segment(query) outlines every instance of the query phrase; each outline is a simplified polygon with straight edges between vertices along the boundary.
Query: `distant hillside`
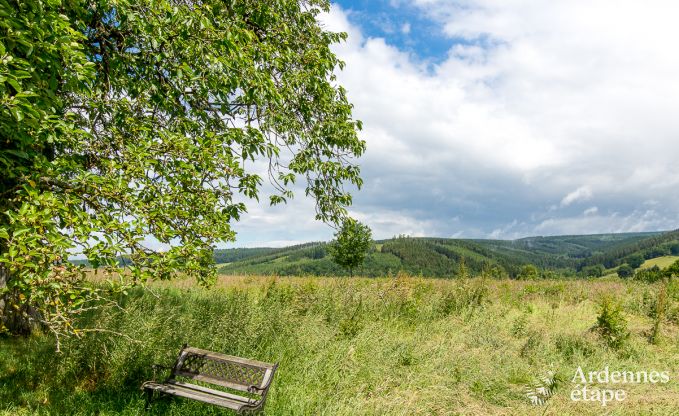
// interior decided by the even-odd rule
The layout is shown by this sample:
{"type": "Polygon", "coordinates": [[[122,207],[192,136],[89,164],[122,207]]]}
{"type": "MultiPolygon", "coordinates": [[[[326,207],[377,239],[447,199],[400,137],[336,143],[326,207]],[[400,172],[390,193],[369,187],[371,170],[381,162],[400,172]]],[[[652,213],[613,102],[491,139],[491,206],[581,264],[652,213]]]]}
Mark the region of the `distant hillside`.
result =
{"type": "MultiPolygon", "coordinates": [[[[600,276],[627,262],[635,268],[646,260],[667,256],[679,256],[679,230],[666,232],[659,232],[531,237],[514,240],[423,238],[399,237],[375,242],[363,266],[356,270],[356,274],[366,276],[383,276],[403,271],[413,275],[420,275],[428,277],[453,277],[459,275],[463,258],[466,271],[475,276],[483,272],[497,276],[517,276],[525,265],[532,264],[547,274],[554,272],[561,275],[600,276]]],[[[322,242],[312,242],[298,245],[280,248],[240,248],[215,250],[214,257],[222,274],[288,275],[347,275],[346,271],[335,264],[327,254],[327,244],[322,242]]],[[[89,266],[86,260],[72,260],[73,263],[89,266]]]]}
{"type": "MultiPolygon", "coordinates": [[[[467,270],[474,275],[484,271],[501,275],[516,276],[524,265],[533,264],[543,270],[550,270],[569,275],[575,274],[588,267],[601,264],[607,268],[623,263],[626,256],[639,252],[649,255],[654,254],[664,255],[672,253],[674,241],[679,244],[679,230],[665,233],[661,232],[538,237],[532,237],[515,240],[502,240],[423,238],[401,237],[377,241],[367,258],[365,264],[355,273],[367,276],[381,276],[402,271],[421,276],[452,277],[458,275],[462,258],[467,270]]],[[[345,271],[333,263],[327,253],[326,244],[317,242],[277,249],[267,248],[218,250],[214,253],[218,263],[229,263],[220,268],[220,272],[225,274],[326,275],[346,275],[345,271]]]]}
{"type": "Polygon", "coordinates": [[[679,255],[679,230],[676,230],[663,233],[658,233],[649,237],[633,241],[623,241],[612,245],[584,259],[581,264],[580,268],[597,265],[601,265],[606,268],[613,268],[625,263],[632,257],[636,256],[640,256],[646,259],[650,259],[668,255],[679,255]]]}

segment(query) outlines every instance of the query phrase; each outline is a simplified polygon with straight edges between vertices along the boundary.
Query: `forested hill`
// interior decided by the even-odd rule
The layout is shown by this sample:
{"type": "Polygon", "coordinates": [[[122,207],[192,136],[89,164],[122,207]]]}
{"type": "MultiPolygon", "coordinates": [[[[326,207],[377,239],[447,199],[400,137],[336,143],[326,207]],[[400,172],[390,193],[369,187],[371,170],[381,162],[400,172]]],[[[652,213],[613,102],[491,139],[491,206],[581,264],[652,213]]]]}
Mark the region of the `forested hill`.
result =
{"type": "MultiPolygon", "coordinates": [[[[517,276],[526,265],[533,264],[546,274],[585,275],[596,276],[633,258],[641,257],[646,259],[666,255],[679,255],[679,230],[668,232],[661,232],[535,237],[512,240],[455,239],[398,237],[393,239],[376,241],[363,266],[355,273],[367,276],[382,276],[403,271],[411,274],[427,276],[452,277],[466,271],[471,274],[485,273],[498,276],[517,276]]],[[[220,272],[227,274],[326,275],[346,275],[345,271],[333,263],[326,249],[326,243],[318,242],[282,248],[248,248],[215,250],[216,263],[221,263],[220,272]]]]}

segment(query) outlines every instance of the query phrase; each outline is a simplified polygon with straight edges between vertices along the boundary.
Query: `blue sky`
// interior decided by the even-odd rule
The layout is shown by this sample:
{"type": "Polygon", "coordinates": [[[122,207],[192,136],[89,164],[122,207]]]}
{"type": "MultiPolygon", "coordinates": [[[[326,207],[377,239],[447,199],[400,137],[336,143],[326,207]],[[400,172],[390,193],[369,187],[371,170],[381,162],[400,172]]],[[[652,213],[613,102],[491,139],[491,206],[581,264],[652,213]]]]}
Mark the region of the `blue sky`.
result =
{"type": "Polygon", "coordinates": [[[425,14],[416,6],[409,2],[391,0],[369,0],[353,1],[343,0],[335,3],[345,10],[349,21],[360,28],[365,36],[383,38],[390,44],[402,50],[412,54],[423,61],[440,62],[444,60],[454,41],[445,35],[440,25],[431,17],[425,14]]]}
{"type": "MultiPolygon", "coordinates": [[[[361,136],[367,143],[367,152],[359,161],[366,186],[355,194],[351,214],[371,227],[376,239],[399,235],[511,239],[525,236],[679,229],[679,101],[679,55],[674,52],[679,33],[674,17],[679,15],[679,3],[663,0],[636,2],[573,0],[527,1],[493,0],[402,0],[341,1],[319,19],[327,30],[348,32],[349,40],[332,48],[347,65],[337,76],[354,106],[354,116],[365,123],[361,136]]],[[[333,230],[313,220],[313,203],[300,193],[285,206],[251,205],[249,214],[233,227],[239,233],[237,246],[279,245],[331,239],[333,230]]]]}

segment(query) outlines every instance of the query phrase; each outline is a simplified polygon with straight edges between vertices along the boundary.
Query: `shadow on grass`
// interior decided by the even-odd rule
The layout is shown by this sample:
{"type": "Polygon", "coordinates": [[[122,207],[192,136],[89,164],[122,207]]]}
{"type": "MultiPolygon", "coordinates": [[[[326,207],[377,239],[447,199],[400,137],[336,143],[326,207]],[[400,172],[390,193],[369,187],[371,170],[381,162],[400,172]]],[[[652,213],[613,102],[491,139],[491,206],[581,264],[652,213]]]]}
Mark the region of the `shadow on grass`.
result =
{"type": "Polygon", "coordinates": [[[27,338],[0,337],[0,412],[22,410],[29,414],[70,415],[137,415],[141,414],[156,415],[231,415],[230,411],[166,397],[156,397],[145,412],[146,401],[144,393],[140,389],[140,385],[151,378],[148,369],[138,367],[128,368],[128,373],[119,387],[111,386],[98,382],[107,375],[94,369],[75,368],[71,365],[64,365],[65,360],[74,359],[67,354],[55,352],[53,339],[45,336],[38,335],[27,338]]]}

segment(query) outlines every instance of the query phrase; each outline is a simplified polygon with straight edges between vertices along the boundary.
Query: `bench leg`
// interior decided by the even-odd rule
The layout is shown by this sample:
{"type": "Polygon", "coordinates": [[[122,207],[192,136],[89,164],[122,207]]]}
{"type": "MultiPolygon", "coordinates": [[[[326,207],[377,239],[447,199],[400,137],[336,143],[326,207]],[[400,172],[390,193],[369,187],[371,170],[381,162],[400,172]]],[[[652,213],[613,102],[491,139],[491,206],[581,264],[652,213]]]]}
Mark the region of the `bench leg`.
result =
{"type": "Polygon", "coordinates": [[[148,411],[150,407],[151,403],[153,399],[154,391],[151,389],[145,389],[145,411],[148,411]]]}

